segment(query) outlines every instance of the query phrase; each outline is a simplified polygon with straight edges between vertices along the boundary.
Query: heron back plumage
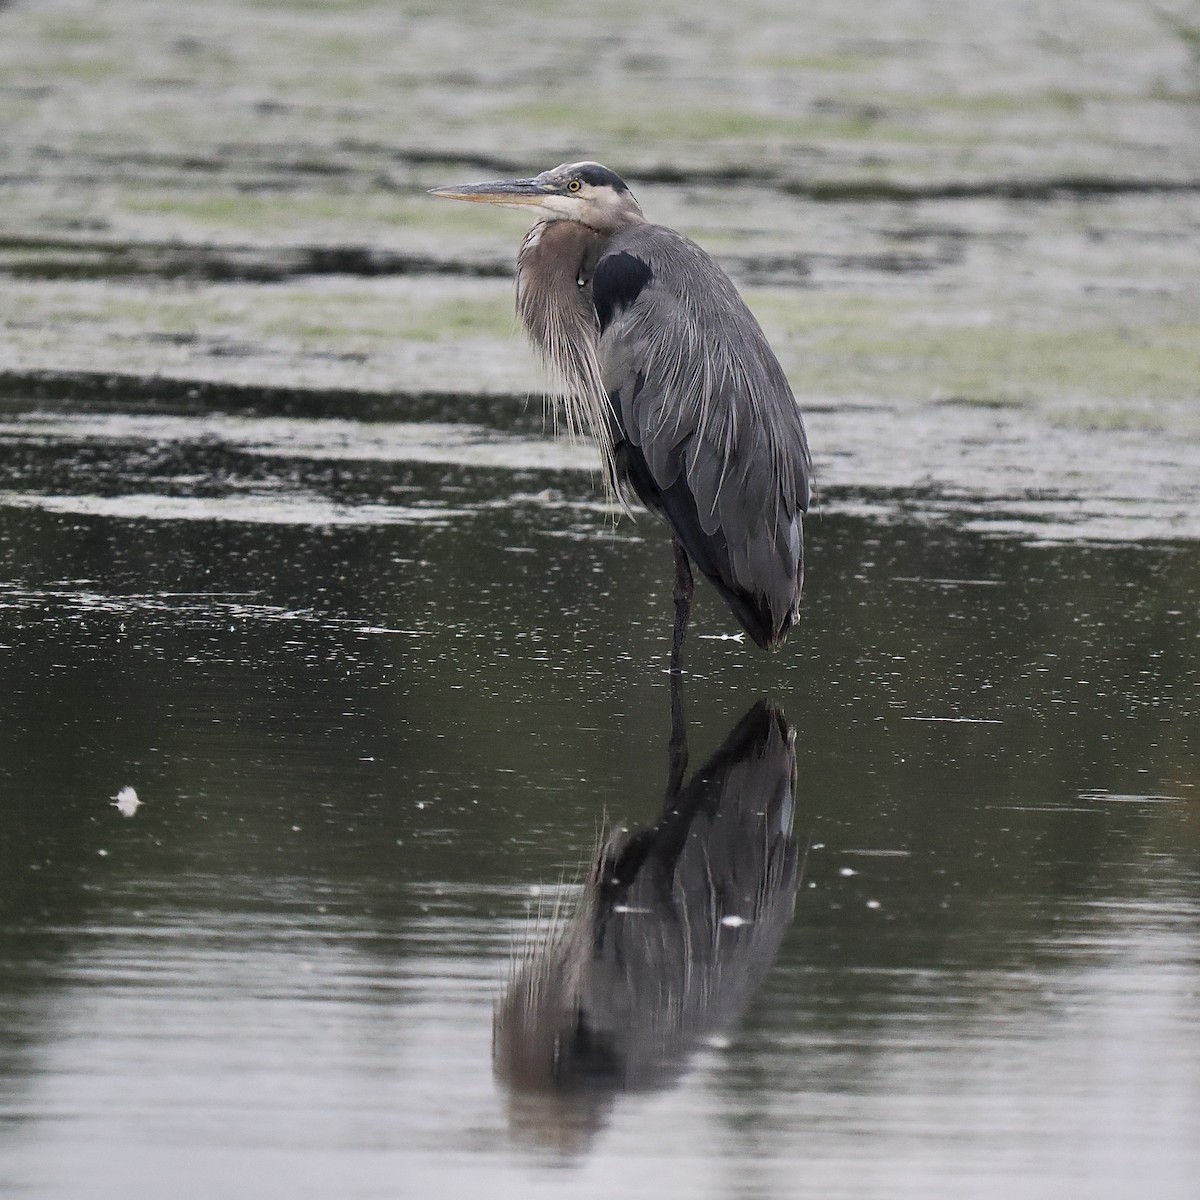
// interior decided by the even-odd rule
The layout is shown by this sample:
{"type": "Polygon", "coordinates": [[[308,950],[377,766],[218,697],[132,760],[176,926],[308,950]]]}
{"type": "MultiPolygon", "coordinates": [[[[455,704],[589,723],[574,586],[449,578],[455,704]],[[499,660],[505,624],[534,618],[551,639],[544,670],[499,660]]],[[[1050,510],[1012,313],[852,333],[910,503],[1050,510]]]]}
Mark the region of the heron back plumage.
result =
{"type": "Polygon", "coordinates": [[[796,619],[803,582],[802,515],[809,506],[811,461],[801,413],[781,367],[758,324],[726,274],[698,245],[670,229],[640,222],[609,237],[592,275],[592,299],[600,332],[597,355],[614,422],[612,441],[617,473],[648,507],[663,514],[699,569],[716,585],[752,638],[762,647],[778,643],[796,619]]]}

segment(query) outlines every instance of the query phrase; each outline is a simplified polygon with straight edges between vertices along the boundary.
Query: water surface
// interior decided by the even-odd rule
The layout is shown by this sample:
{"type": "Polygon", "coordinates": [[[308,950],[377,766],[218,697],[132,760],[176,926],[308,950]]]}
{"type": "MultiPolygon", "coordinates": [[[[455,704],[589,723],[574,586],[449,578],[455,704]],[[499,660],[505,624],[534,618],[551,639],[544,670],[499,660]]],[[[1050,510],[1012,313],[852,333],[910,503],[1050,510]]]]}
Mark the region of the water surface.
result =
{"type": "Polygon", "coordinates": [[[803,623],[776,656],[748,647],[707,589],[697,601],[685,691],[694,771],[761,698],[776,706],[795,735],[795,912],[743,1015],[698,1037],[668,1079],[606,1093],[582,1121],[569,1094],[524,1094],[492,1073],[492,1014],[533,931],[575,903],[605,822],[645,830],[658,819],[668,774],[670,551],[651,521],[616,521],[594,492],[588,454],[514,426],[157,414],[120,400],[102,412],[57,402],[9,402],[4,418],[0,545],[0,774],[5,822],[0,890],[0,1181],[7,1192],[40,1196],[453,1196],[478,1188],[499,1196],[1191,1196],[1200,1162],[1200,803],[1197,725],[1200,560],[1186,538],[1097,540],[1095,527],[1057,511],[1052,537],[1039,536],[1037,511],[1012,523],[997,500],[831,486],[808,530],[811,570],[803,623]],[[113,802],[130,785],[142,804],[128,817],[113,802]]]}

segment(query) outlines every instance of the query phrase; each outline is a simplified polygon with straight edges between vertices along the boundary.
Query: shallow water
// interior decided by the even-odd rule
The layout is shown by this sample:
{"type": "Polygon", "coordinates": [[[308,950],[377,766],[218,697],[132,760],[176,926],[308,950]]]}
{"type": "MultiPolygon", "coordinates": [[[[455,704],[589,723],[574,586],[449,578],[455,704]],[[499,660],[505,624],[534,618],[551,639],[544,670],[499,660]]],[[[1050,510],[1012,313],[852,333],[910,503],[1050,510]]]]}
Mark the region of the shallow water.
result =
{"type": "Polygon", "coordinates": [[[644,830],[657,820],[668,772],[669,549],[650,520],[617,522],[596,496],[585,450],[486,425],[157,414],[119,401],[102,413],[45,401],[7,406],[0,505],[0,723],[6,828],[0,877],[0,1186],[40,1196],[453,1196],[477,1187],[497,1196],[1191,1196],[1200,1162],[1200,750],[1196,648],[1200,622],[1200,565],[1193,540],[1099,542],[1069,522],[1049,541],[984,496],[936,501],[911,490],[829,489],[808,530],[811,570],[803,624],[771,658],[734,639],[731,621],[706,589],[697,602],[685,691],[694,771],[761,697],[778,706],[795,735],[796,909],[745,1013],[710,1020],[657,1081],[531,1092],[492,1073],[492,1015],[533,932],[576,902],[604,820],[644,830]],[[129,817],[113,801],[126,786],[142,801],[129,817]]]}
{"type": "Polygon", "coordinates": [[[0,1194],[42,1197],[573,1197],[1188,1197],[1200,1172],[1200,814],[1196,650],[1200,621],[1198,25],[1185,0],[966,5],[834,6],[447,2],[0,1],[0,913],[0,1194]],[[435,184],[523,174],[587,156],[622,171],[650,215],[696,237],[728,268],[765,327],[806,410],[819,480],[804,623],[773,658],[746,646],[708,590],[698,593],[686,679],[691,782],[668,802],[670,552],[652,521],[619,521],[594,490],[593,451],[544,437],[534,365],[514,331],[510,271],[523,226],[515,215],[430,201],[435,184]],[[584,1024],[544,1002],[493,1068],[493,1015],[512,1017],[530,961],[581,998],[584,1024]],[[601,842],[621,868],[587,884],[601,842]]]}

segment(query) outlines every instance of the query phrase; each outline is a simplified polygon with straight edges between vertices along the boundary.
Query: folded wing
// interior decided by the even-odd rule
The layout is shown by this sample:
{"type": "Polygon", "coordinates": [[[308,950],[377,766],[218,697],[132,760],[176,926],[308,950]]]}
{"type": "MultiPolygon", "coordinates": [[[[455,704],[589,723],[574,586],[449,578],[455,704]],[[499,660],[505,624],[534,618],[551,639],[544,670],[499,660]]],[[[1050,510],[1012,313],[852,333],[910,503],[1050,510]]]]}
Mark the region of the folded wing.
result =
{"type": "Polygon", "coordinates": [[[613,433],[619,481],[670,524],[694,563],[717,587],[751,637],[764,648],[781,640],[796,618],[803,582],[802,515],[809,506],[811,461],[800,411],[784,374],[759,325],[724,272],[695,243],[666,228],[640,223],[612,237],[595,267],[590,286],[600,328],[599,360],[613,412],[613,433]]]}

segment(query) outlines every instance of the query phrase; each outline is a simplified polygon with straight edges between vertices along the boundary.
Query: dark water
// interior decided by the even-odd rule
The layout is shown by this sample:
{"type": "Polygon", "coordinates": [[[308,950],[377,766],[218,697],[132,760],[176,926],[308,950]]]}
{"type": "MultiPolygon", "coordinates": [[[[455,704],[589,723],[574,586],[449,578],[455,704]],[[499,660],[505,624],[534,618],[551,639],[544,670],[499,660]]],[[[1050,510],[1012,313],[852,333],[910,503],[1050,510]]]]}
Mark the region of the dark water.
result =
{"type": "Polygon", "coordinates": [[[707,591],[698,602],[685,689],[693,768],[705,763],[760,698],[776,706],[795,737],[795,911],[742,1017],[701,1028],[664,1075],[625,1095],[612,1077],[580,1096],[496,1081],[491,1062],[492,1015],[534,926],[577,897],[605,819],[646,830],[658,819],[668,772],[669,550],[649,520],[615,525],[570,459],[539,461],[536,440],[465,426],[398,427],[195,415],[176,419],[12,406],[5,419],[0,527],[0,848],[0,1192],[43,1197],[543,1196],[1193,1196],[1200,1165],[1200,742],[1200,560],[1194,544],[1038,545],[905,516],[904,497],[831,494],[809,528],[811,572],[804,624],[773,658],[726,638],[733,624],[707,591]],[[143,803],[127,817],[112,802],[129,785],[143,803]]]}

